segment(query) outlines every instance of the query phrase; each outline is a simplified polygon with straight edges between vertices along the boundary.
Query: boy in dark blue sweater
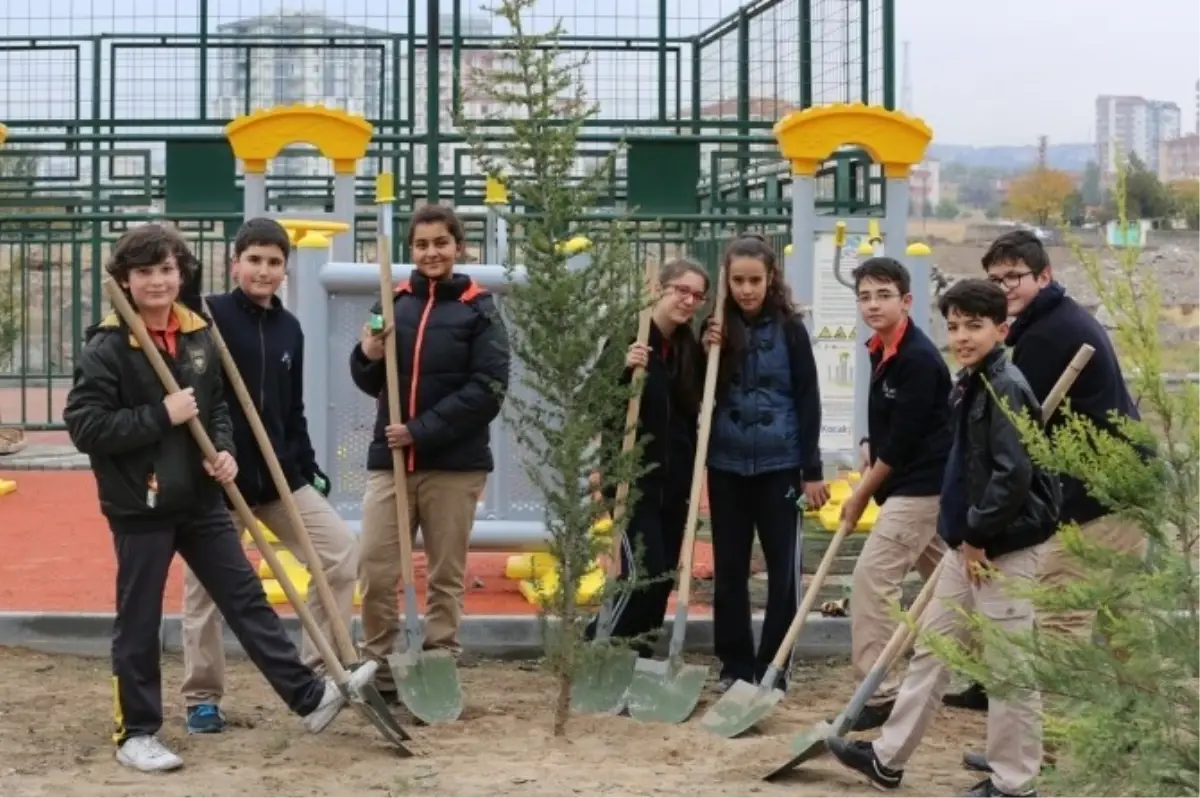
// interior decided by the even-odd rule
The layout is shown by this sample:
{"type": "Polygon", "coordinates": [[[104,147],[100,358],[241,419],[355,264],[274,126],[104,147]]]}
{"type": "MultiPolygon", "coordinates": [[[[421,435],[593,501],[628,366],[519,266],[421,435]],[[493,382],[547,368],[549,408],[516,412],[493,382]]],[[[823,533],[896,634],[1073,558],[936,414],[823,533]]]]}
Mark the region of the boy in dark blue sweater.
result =
{"type": "MultiPolygon", "coordinates": [[[[251,396],[338,605],[324,608],[310,583],[309,604],[315,620],[328,640],[334,639],[330,618],[336,614],[349,629],[358,563],[358,542],[326,498],[331,486],[319,468],[308,432],[303,400],[304,337],[298,319],[283,307],[276,294],[285,277],[290,244],[285,228],[271,218],[248,219],[235,237],[232,270],[236,287],[229,293],[207,297],[207,305],[251,396]]],[[[219,612],[210,597],[191,570],[185,570],[184,620],[182,629],[185,675],[182,691],[187,705],[186,729],[191,733],[221,732],[225,720],[219,706],[224,690],[224,653],[219,612]]],[[[237,485],[255,514],[302,563],[299,535],[304,533],[293,526],[230,381],[225,381],[225,398],[231,417],[238,464],[237,485]]],[[[301,654],[306,665],[321,673],[325,665],[307,633],[303,634],[301,654]]]]}
{"type": "MultiPolygon", "coordinates": [[[[950,345],[962,369],[952,394],[953,444],[947,462],[941,494],[938,532],[949,548],[933,600],[918,621],[921,632],[964,638],[969,628],[958,607],[975,610],[1006,632],[1032,632],[1034,618],[1032,600],[1015,596],[1005,585],[1011,581],[1035,579],[1039,547],[1057,528],[1061,492],[1057,481],[1034,466],[1011,419],[995,402],[998,397],[1011,411],[1041,418],[1040,405],[1019,370],[1009,362],[1002,345],[1007,329],[1005,296],[999,288],[981,279],[957,283],[940,298],[939,307],[947,322],[950,345]]],[[[899,788],[905,766],[933,718],[950,677],[949,668],[919,641],[892,711],[876,742],[829,737],[827,746],[837,759],[883,788],[899,788]]],[[[971,789],[969,796],[1030,796],[1042,762],[1041,698],[1037,692],[1019,691],[1001,701],[993,698],[988,711],[987,752],[993,775],[971,789]]]]}
{"type": "MultiPolygon", "coordinates": [[[[865,678],[895,629],[890,605],[900,599],[903,579],[914,567],[926,580],[942,558],[946,547],[937,533],[938,499],[951,442],[949,399],[952,379],[939,349],[909,317],[912,301],[910,272],[898,261],[885,257],[873,257],[862,262],[853,272],[859,310],[865,323],[875,331],[867,343],[872,368],[868,406],[868,437],[864,442],[867,467],[852,496],[842,506],[842,519],[856,525],[872,497],[880,506],[879,517],[856,562],[851,589],[852,661],[857,682],[865,678]]],[[[885,723],[895,700],[899,679],[889,677],[869,700],[856,721],[856,732],[876,728],[885,723]]]]}

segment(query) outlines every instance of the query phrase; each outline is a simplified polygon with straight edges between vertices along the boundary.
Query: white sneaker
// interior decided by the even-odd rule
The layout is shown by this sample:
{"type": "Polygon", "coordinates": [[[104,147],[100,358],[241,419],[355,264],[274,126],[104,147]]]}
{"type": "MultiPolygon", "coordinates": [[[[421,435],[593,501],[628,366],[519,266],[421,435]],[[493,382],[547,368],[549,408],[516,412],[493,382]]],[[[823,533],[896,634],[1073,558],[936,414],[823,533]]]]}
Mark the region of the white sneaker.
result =
{"type": "MultiPolygon", "coordinates": [[[[324,692],[321,702],[315,710],[303,718],[304,725],[309,732],[315,734],[322,732],[334,719],[346,705],[346,700],[333,680],[327,677],[324,681],[324,692]]],[[[379,663],[370,659],[349,674],[349,687],[351,694],[355,694],[363,687],[373,682],[379,663]]]]}
{"type": "Polygon", "coordinates": [[[143,772],[162,772],[180,769],[184,764],[181,758],[169,749],[154,736],[141,735],[128,738],[117,750],[116,759],[121,764],[143,772]]]}

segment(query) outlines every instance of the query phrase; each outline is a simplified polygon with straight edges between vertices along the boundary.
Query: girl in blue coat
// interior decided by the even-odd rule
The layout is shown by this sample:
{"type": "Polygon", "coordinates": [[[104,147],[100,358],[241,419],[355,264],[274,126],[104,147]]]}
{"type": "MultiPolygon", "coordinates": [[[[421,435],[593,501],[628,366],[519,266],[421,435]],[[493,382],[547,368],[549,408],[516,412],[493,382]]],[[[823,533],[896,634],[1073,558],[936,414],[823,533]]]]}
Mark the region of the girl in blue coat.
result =
{"type": "Polygon", "coordinates": [[[777,651],[799,606],[798,495],[805,495],[809,507],[819,507],[828,499],[819,449],[821,414],[817,372],[811,339],[794,305],[774,251],[762,235],[746,234],[729,243],[723,259],[727,289],[723,327],[711,320],[704,338],[707,347],[720,342],[721,352],[717,394],[707,461],[708,484],[714,564],[714,649],[722,664],[719,680],[722,692],[739,679],[757,683],[777,651]],[[768,598],[760,644],[756,654],[752,634],[749,581],[752,546],[756,530],[767,569],[768,598]]]}

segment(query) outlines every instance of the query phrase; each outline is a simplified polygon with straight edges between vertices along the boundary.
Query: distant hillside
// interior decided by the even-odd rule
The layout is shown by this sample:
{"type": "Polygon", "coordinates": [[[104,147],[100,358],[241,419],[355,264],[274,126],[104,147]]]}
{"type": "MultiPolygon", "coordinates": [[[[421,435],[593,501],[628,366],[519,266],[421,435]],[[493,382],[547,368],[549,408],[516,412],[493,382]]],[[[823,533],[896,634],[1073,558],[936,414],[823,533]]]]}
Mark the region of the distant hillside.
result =
{"type": "MultiPolygon", "coordinates": [[[[1026,170],[1036,162],[1037,146],[977,146],[932,143],[929,147],[928,156],[944,163],[957,163],[965,166],[998,168],[1016,171],[1026,170]]],[[[1069,171],[1083,171],[1088,161],[1095,158],[1095,145],[1083,143],[1067,143],[1048,146],[1048,163],[1053,168],[1069,171]]]]}

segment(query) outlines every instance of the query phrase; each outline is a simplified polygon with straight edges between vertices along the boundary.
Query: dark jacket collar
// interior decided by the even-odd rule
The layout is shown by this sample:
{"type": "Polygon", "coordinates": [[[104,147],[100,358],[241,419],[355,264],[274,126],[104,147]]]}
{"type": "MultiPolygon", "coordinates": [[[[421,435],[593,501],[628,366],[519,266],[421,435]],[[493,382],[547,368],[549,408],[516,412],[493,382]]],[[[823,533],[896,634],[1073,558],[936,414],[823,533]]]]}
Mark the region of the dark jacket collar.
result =
{"type": "Polygon", "coordinates": [[[1065,287],[1053,280],[1039,291],[1027,307],[1016,317],[1011,326],[1005,342],[1007,346],[1014,346],[1021,336],[1038,320],[1049,314],[1059,306],[1065,297],[1065,287]]]}
{"type": "Polygon", "coordinates": [[[990,381],[1000,374],[1005,370],[1007,362],[1007,353],[1003,346],[997,345],[983,360],[977,367],[960,369],[957,373],[955,379],[956,383],[964,385],[973,380],[976,376],[981,374],[987,377],[990,381]]]}
{"type": "Polygon", "coordinates": [[[276,315],[283,310],[282,302],[277,295],[272,296],[268,306],[260,305],[247,296],[239,287],[235,287],[230,293],[236,305],[242,310],[255,316],[262,315],[269,317],[276,315]]]}
{"type": "Polygon", "coordinates": [[[474,285],[472,279],[464,275],[452,273],[446,278],[436,281],[432,281],[415,269],[411,273],[409,279],[398,288],[397,293],[406,291],[420,298],[428,298],[431,287],[437,300],[458,300],[474,285]]]}

